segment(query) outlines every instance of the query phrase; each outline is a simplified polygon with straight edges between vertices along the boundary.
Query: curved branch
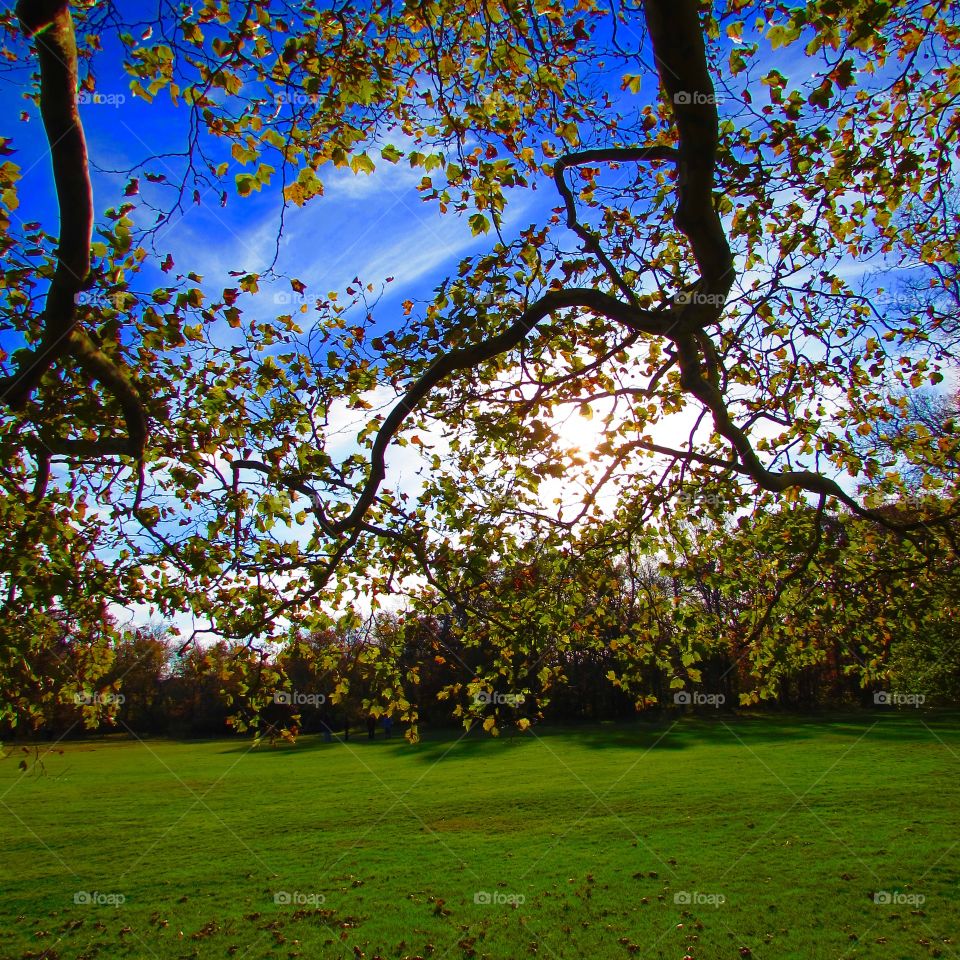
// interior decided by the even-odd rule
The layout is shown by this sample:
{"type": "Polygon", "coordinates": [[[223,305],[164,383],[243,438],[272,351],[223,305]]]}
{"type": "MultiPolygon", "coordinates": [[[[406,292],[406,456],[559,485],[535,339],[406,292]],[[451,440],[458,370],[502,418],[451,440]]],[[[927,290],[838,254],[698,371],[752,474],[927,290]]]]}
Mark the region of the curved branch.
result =
{"type": "MultiPolygon", "coordinates": [[[[566,207],[568,225],[602,262],[613,282],[630,303],[593,289],[552,290],[526,309],[523,315],[502,333],[482,343],[441,356],[413,383],[382,424],[372,446],[369,475],[350,514],[332,526],[337,534],[358,531],[384,479],[386,450],[407,417],[445,377],[459,370],[468,369],[517,347],[540,321],[558,309],[584,307],[640,333],[667,337],[675,344],[682,390],[698,399],[712,414],[716,431],[730,443],[739,462],[691,454],[693,459],[750,476],[762,489],[777,492],[798,488],[840,501],[855,513],[905,535],[919,524],[896,524],[879,512],[862,507],[835,481],[814,471],[770,471],[764,466],[743,429],[734,424],[721,388],[723,370],[719,355],[705,328],[719,320],[734,277],[733,256],[715,204],[713,194],[719,136],[717,98],[709,72],[697,0],[647,0],[645,11],[661,86],[672,105],[678,134],[678,148],[659,146],[586,150],[560,158],[554,166],[554,180],[566,207]],[[563,174],[568,167],[593,162],[619,161],[675,161],[679,166],[678,200],[674,220],[677,229],[689,240],[700,274],[693,297],[688,290],[667,307],[654,312],[637,309],[635,295],[603,252],[598,239],[577,220],[574,198],[563,174]]],[[[675,453],[651,444],[651,451],[675,453]]]]}
{"type": "Polygon", "coordinates": [[[37,443],[41,444],[50,455],[76,459],[92,460],[101,458],[118,457],[131,455],[129,441],[125,438],[120,438],[107,435],[95,439],[50,437],[36,438],[37,443]]]}
{"type": "Polygon", "coordinates": [[[697,295],[689,305],[689,319],[701,321],[697,331],[676,329],[670,336],[676,345],[683,390],[697,398],[712,414],[716,431],[730,443],[747,473],[761,488],[778,493],[795,487],[839,500],[857,514],[905,535],[908,527],[891,521],[880,512],[863,508],[832,479],[813,471],[769,471],[763,464],[743,430],[734,423],[720,387],[721,367],[717,351],[703,327],[718,319],[734,277],[733,257],[713,197],[719,130],[718,100],[708,67],[698,4],[693,0],[648,0],[644,7],[661,86],[671,104],[677,128],[680,175],[675,225],[689,240],[701,274],[697,295]]]}
{"type": "Polygon", "coordinates": [[[69,354],[88,375],[102,385],[119,403],[127,426],[127,439],[57,441],[55,452],[78,456],[142,455],[148,435],[146,412],[126,366],[105,354],[77,324],[77,296],[87,286],[91,265],[91,246],[93,223],[93,200],[87,147],[76,98],[79,82],[77,49],[73,21],[67,0],[20,0],[15,9],[25,35],[35,39],[40,70],[40,108],[50,151],[59,210],[60,230],[56,269],[48,291],[43,313],[41,341],[35,350],[20,350],[16,372],[0,381],[0,400],[14,410],[22,410],[51,366],[69,354]]]}
{"type": "Polygon", "coordinates": [[[642,311],[600,291],[584,288],[550,291],[526,309],[522,315],[501,333],[476,345],[456,350],[437,358],[412,385],[387,416],[376,435],[371,453],[371,468],[366,482],[351,513],[335,526],[341,533],[356,527],[372,504],[385,475],[385,456],[390,443],[404,421],[442,380],[454,372],[471,368],[517,347],[542,320],[561,309],[584,307],[637,330],[653,335],[668,336],[677,324],[671,311],[642,311]]]}
{"type": "Polygon", "coordinates": [[[231,465],[234,475],[234,485],[236,485],[240,470],[247,469],[261,473],[273,481],[289,490],[302,494],[311,502],[311,511],[316,517],[322,529],[329,535],[335,535],[336,531],[332,527],[325,513],[319,494],[305,482],[301,476],[282,472],[267,463],[250,459],[232,460],[231,465]]]}
{"type": "Polygon", "coordinates": [[[144,407],[134,384],[125,366],[116,362],[96,346],[92,339],[82,329],[76,328],[70,334],[70,351],[83,371],[102,384],[114,397],[120,405],[127,428],[127,438],[117,440],[126,446],[126,453],[134,457],[140,457],[145,447],[148,435],[148,425],[144,407]]]}
{"type": "Polygon", "coordinates": [[[755,451],[744,431],[734,423],[716,381],[719,375],[713,366],[717,359],[715,355],[707,360],[708,376],[704,378],[701,367],[699,339],[692,334],[673,337],[677,347],[683,389],[697,398],[711,412],[716,431],[728,441],[739,458],[740,465],[725,465],[747,475],[763,489],[777,493],[796,488],[837,499],[857,515],[874,522],[897,534],[913,539],[912,532],[942,522],[943,517],[902,523],[892,520],[884,511],[863,507],[834,480],[815,471],[804,470],[772,471],[766,468],[755,451]]]}
{"type": "Polygon", "coordinates": [[[32,494],[33,503],[38,504],[43,498],[46,492],[50,477],[50,456],[47,450],[38,450],[35,455],[37,464],[37,468],[34,486],[32,494]]]}
{"type": "Polygon", "coordinates": [[[772,492],[782,492],[791,487],[801,487],[810,491],[835,497],[852,509],[859,511],[859,506],[835,481],[811,471],[770,472],[766,469],[743,431],[735,425],[716,381],[718,374],[713,367],[713,377],[703,376],[701,362],[701,348],[696,337],[690,334],[674,336],[681,375],[680,381],[683,389],[697,398],[712,414],[716,431],[730,443],[750,477],[761,487],[772,492]]]}
{"type": "Polygon", "coordinates": [[[647,0],[644,9],[661,86],[671,104],[678,132],[678,161],[680,176],[677,207],[674,218],[675,226],[689,239],[704,283],[711,294],[725,294],[731,287],[734,275],[733,257],[713,199],[719,132],[718,98],[710,75],[699,16],[700,5],[694,0],[647,0]]]}
{"type": "Polygon", "coordinates": [[[594,163],[656,161],[677,161],[679,154],[674,148],[662,146],[607,148],[581,151],[565,155],[554,164],[554,183],[564,202],[567,218],[567,226],[581,238],[585,248],[599,259],[614,284],[633,304],[637,304],[635,292],[625,281],[602,248],[597,236],[581,223],[577,217],[574,197],[566,181],[565,172],[568,167],[594,163]]]}
{"type": "Polygon", "coordinates": [[[60,229],[57,267],[46,298],[41,342],[35,350],[21,353],[17,371],[0,383],[0,397],[14,410],[22,409],[46,372],[69,349],[69,334],[75,323],[76,298],[86,282],[90,269],[90,248],[93,224],[93,199],[88,167],[88,153],[77,102],[78,76],[77,50],[72,18],[66,0],[19,0],[16,10],[26,37],[35,37],[40,73],[40,110],[49,146],[59,207],[60,229]]]}

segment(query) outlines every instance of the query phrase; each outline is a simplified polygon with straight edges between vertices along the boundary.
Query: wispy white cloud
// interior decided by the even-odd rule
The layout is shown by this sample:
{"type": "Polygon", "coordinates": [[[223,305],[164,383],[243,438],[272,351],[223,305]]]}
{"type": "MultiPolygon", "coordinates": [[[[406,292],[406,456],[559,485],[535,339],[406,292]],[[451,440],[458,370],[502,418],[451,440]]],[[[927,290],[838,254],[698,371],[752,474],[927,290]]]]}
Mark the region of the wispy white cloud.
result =
{"type": "MultiPolygon", "coordinates": [[[[380,160],[375,171],[369,175],[336,169],[326,180],[324,194],[301,208],[287,207],[280,239],[279,200],[259,196],[240,203],[232,199],[227,208],[207,207],[192,209],[164,230],[160,240],[170,247],[177,266],[202,274],[211,288],[230,284],[230,270],[262,271],[273,261],[279,243],[278,272],[304,280],[311,295],[343,290],[357,276],[365,283],[381,284],[387,277],[394,277],[390,295],[407,294],[421,283],[430,289],[443,279],[443,268],[475,249],[488,248],[494,240],[489,236],[474,237],[465,216],[440,213],[437,204],[424,202],[416,187],[423,173],[402,160],[395,165],[380,160]]],[[[519,190],[508,204],[504,230],[506,234],[525,222],[540,199],[519,190]]]]}

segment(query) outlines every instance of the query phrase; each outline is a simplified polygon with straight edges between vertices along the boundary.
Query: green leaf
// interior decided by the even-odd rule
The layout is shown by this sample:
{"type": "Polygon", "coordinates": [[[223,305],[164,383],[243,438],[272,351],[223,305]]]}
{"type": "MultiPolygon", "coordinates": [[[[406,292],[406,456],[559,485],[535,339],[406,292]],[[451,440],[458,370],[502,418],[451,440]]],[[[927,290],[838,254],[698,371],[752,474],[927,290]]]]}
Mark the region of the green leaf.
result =
{"type": "Polygon", "coordinates": [[[490,229],[490,223],[487,217],[480,213],[476,213],[469,217],[469,224],[474,236],[487,233],[490,229]]]}
{"type": "Polygon", "coordinates": [[[256,189],[259,189],[259,185],[255,175],[248,173],[242,173],[236,175],[235,179],[237,192],[241,196],[247,196],[256,189]]]}
{"type": "Polygon", "coordinates": [[[373,161],[366,152],[353,156],[350,162],[351,168],[355,174],[363,173],[372,174],[375,170],[375,165],[373,161]]]}

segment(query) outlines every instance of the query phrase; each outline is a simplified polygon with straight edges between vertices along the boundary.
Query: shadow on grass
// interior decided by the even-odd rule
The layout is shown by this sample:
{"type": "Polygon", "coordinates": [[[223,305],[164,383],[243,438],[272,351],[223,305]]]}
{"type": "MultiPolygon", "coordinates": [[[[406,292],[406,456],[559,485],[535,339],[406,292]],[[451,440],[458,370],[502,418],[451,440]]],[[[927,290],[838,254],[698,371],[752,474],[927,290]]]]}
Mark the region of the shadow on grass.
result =
{"type": "MultiPolygon", "coordinates": [[[[454,726],[423,729],[419,743],[409,744],[401,732],[388,740],[382,737],[372,740],[361,734],[346,741],[338,734],[328,743],[321,734],[303,735],[295,745],[282,744],[272,747],[265,743],[256,749],[261,756],[287,757],[348,749],[361,755],[369,751],[430,763],[463,760],[519,748],[540,741],[561,739],[588,750],[675,751],[710,745],[718,746],[787,744],[813,740],[856,741],[862,738],[892,742],[960,741],[960,715],[955,711],[918,711],[914,712],[877,710],[838,715],[752,714],[721,713],[716,716],[676,715],[629,721],[592,724],[537,726],[524,733],[508,731],[495,739],[478,727],[468,732],[454,726]]],[[[250,752],[250,741],[239,741],[218,752],[228,754],[250,752]]]]}
{"type": "Polygon", "coordinates": [[[616,723],[535,727],[527,733],[497,738],[475,731],[458,740],[455,732],[449,731],[445,737],[440,730],[409,749],[424,763],[470,758],[542,740],[562,739],[586,750],[604,750],[673,752],[703,746],[774,745],[817,740],[854,743],[862,738],[892,742],[934,742],[939,738],[960,743],[960,716],[954,711],[929,711],[913,714],[898,712],[871,711],[839,715],[806,716],[796,715],[723,714],[717,717],[676,716],[616,723]]]}

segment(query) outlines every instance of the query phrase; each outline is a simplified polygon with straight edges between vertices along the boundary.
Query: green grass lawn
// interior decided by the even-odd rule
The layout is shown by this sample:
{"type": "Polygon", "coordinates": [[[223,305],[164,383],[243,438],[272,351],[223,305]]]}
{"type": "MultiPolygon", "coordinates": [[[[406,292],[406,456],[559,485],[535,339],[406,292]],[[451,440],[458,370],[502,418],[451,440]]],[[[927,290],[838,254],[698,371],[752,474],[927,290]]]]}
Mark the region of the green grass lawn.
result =
{"type": "Polygon", "coordinates": [[[5,958],[384,958],[653,958],[707,960],[874,957],[892,960],[960,956],[960,838],[960,727],[954,718],[905,712],[840,720],[752,719],[544,731],[510,740],[453,737],[411,745],[400,739],[327,744],[313,737],[276,749],[235,741],[187,743],[114,739],[62,744],[65,753],[44,756],[45,773],[18,771],[16,757],[0,762],[0,957],[5,958]]]}

